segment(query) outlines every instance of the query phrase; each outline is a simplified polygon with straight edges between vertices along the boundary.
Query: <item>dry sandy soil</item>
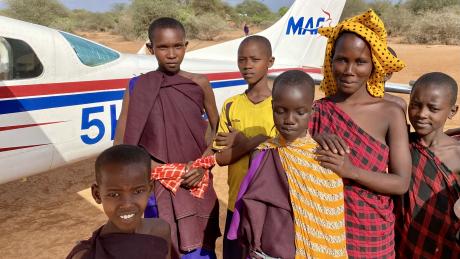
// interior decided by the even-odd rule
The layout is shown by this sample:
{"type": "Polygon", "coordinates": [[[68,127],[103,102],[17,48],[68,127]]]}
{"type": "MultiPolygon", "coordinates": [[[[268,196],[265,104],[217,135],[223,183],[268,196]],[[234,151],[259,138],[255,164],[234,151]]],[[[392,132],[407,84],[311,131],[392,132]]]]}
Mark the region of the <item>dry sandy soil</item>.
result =
{"type": "MultiPolygon", "coordinates": [[[[93,167],[94,159],[89,159],[76,164],[10,183],[0,185],[0,258],[63,258],[78,240],[88,237],[93,230],[105,222],[105,217],[100,209],[92,200],[88,189],[93,181],[93,167]]],[[[439,46],[409,45],[394,43],[390,44],[407,64],[407,68],[403,71],[394,75],[392,81],[406,83],[429,71],[442,71],[451,75],[460,83],[460,46],[439,46]]],[[[129,42],[118,36],[105,33],[79,33],[82,35],[121,51],[135,53],[144,43],[140,41],[129,42]]],[[[218,168],[213,171],[215,178],[215,188],[218,193],[221,209],[221,227],[223,231],[227,199],[226,168],[218,168]]],[[[190,49],[205,47],[217,42],[190,41],[190,49]]],[[[226,33],[221,37],[220,41],[242,36],[240,31],[226,33]]],[[[460,115],[453,120],[448,122],[448,127],[460,127],[460,115]]],[[[218,257],[221,258],[221,237],[218,241],[218,257]]],[[[407,100],[407,96],[401,96],[407,100]]]]}

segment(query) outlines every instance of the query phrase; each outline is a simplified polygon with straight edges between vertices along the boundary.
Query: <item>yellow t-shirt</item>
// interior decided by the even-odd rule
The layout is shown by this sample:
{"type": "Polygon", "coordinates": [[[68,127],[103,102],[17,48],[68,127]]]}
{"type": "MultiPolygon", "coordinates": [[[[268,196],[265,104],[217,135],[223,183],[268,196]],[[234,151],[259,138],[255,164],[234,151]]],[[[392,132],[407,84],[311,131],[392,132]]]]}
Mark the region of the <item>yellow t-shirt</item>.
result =
{"type": "MultiPolygon", "coordinates": [[[[219,127],[218,132],[230,132],[227,125],[231,125],[235,129],[242,132],[248,138],[254,137],[260,134],[266,135],[273,138],[276,134],[276,130],[274,127],[272,107],[272,96],[256,104],[250,101],[246,94],[243,93],[229,98],[224,102],[220,116],[219,127]]],[[[229,192],[228,209],[233,211],[235,203],[240,187],[240,185],[246,174],[249,166],[249,155],[245,155],[240,160],[228,166],[228,178],[229,192]]],[[[218,149],[221,148],[214,144],[214,148],[218,149]]]]}

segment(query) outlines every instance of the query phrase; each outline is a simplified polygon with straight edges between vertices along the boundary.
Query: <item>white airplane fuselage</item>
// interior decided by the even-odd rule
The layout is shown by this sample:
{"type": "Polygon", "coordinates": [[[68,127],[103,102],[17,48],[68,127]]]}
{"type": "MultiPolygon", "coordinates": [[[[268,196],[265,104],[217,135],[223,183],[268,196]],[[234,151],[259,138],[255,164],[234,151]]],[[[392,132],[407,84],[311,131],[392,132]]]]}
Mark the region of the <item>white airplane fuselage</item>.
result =
{"type": "MultiPolygon", "coordinates": [[[[42,26],[0,16],[0,45],[2,41],[6,47],[0,48],[0,66],[4,55],[10,51],[10,70],[0,82],[0,169],[0,183],[6,182],[49,170],[63,165],[94,156],[112,144],[124,90],[131,78],[157,68],[156,57],[145,55],[123,54],[86,39],[42,26]],[[21,53],[21,57],[15,56],[14,51],[21,53]],[[31,50],[36,57],[26,52],[31,50]]],[[[305,70],[315,78],[321,79],[320,68],[324,54],[325,39],[320,37],[314,30],[322,22],[333,24],[337,23],[344,5],[345,0],[336,0],[324,1],[320,7],[315,1],[305,0],[297,0],[287,14],[273,26],[260,34],[266,36],[272,43],[276,62],[270,73],[275,74],[293,68],[305,70]],[[315,22],[307,25],[308,17],[315,22]],[[299,51],[298,55],[291,52],[299,51]]],[[[207,75],[215,94],[218,110],[228,97],[242,92],[248,87],[238,71],[236,63],[236,50],[242,38],[207,48],[187,53],[181,66],[183,70],[207,75]]]]}

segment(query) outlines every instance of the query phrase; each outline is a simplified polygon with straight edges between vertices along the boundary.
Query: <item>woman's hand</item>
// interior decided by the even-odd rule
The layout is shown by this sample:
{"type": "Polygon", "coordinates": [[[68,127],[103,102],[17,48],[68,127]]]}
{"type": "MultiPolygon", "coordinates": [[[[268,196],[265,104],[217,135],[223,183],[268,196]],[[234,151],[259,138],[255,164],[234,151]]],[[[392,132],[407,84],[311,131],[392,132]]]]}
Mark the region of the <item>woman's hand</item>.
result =
{"type": "Polygon", "coordinates": [[[348,146],[344,140],[336,135],[334,134],[323,133],[313,136],[313,138],[320,146],[323,150],[330,151],[336,154],[344,155],[350,153],[350,150],[348,146]]]}

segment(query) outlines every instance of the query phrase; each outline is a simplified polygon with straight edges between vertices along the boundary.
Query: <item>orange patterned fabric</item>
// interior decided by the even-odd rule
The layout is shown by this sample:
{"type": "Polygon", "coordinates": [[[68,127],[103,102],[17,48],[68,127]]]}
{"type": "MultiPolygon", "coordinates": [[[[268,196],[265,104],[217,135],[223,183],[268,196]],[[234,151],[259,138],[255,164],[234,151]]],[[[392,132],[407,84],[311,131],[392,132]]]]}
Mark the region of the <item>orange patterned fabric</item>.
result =
{"type": "MultiPolygon", "coordinates": [[[[176,193],[183,179],[181,177],[186,173],[186,169],[187,165],[182,163],[171,163],[159,166],[153,169],[151,173],[151,179],[159,181],[163,186],[171,191],[171,192],[176,193]]],[[[202,168],[206,169],[203,177],[198,186],[190,189],[191,194],[195,197],[199,198],[203,198],[206,190],[209,184],[209,171],[216,163],[214,154],[210,156],[204,157],[198,159],[192,163],[188,170],[196,168],[202,168]]]]}
{"type": "Polygon", "coordinates": [[[320,89],[328,96],[334,95],[337,91],[337,86],[332,71],[332,65],[333,49],[338,38],[343,32],[352,32],[358,35],[369,44],[371,51],[374,69],[367,83],[367,89],[370,94],[375,97],[383,97],[384,93],[384,79],[387,74],[399,71],[405,67],[405,63],[392,55],[387,48],[387,34],[384,25],[382,21],[373,10],[369,11],[346,20],[333,27],[320,28],[319,33],[328,38],[326,49],[326,53],[324,61],[324,80],[321,81],[320,89]]]}

